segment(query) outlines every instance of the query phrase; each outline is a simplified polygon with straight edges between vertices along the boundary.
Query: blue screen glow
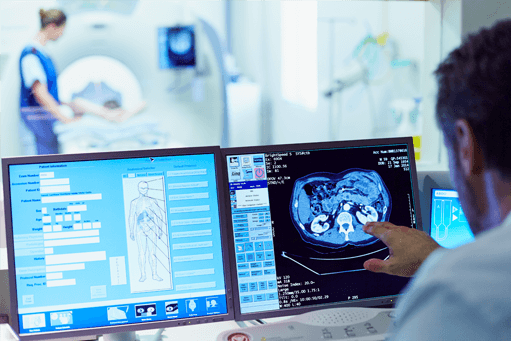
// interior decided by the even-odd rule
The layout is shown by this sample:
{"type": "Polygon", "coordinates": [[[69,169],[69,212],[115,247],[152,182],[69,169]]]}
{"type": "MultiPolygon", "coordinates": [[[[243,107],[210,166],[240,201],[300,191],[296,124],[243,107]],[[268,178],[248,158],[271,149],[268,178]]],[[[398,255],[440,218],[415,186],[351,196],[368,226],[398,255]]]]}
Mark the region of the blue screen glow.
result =
{"type": "Polygon", "coordinates": [[[11,165],[9,169],[19,322],[21,335],[68,330],[222,314],[227,313],[214,154],[201,154],[143,158],[99,160],[39,164],[11,165]]]}
{"type": "Polygon", "coordinates": [[[458,199],[458,194],[455,190],[443,189],[432,189],[431,204],[431,223],[430,236],[434,239],[443,247],[448,248],[454,248],[474,240],[474,236],[470,228],[458,199]]]}

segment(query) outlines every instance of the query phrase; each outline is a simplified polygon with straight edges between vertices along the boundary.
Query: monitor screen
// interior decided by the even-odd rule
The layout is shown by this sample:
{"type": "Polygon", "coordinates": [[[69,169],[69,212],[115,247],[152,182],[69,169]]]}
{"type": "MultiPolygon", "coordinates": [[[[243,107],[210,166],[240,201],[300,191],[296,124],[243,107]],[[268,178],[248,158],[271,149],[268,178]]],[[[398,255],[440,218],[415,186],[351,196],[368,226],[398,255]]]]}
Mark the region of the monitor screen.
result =
{"type": "Polygon", "coordinates": [[[368,272],[363,267],[364,261],[373,258],[387,259],[390,251],[382,242],[362,231],[362,225],[368,221],[386,221],[413,228],[422,228],[413,147],[411,138],[390,139],[222,149],[230,194],[230,245],[235,306],[235,319],[242,320],[296,314],[315,309],[336,306],[378,306],[391,304],[409,279],[368,272]]]}
{"type": "Polygon", "coordinates": [[[181,68],[186,67],[194,67],[196,64],[195,27],[190,25],[191,26],[160,27],[158,31],[159,68],[162,69],[181,68]]]}
{"type": "Polygon", "coordinates": [[[448,248],[454,248],[474,240],[474,236],[470,228],[460,204],[458,197],[458,193],[453,189],[437,188],[432,188],[431,193],[430,236],[443,247],[448,248]]]}
{"type": "Polygon", "coordinates": [[[220,183],[220,147],[198,148],[30,157],[3,159],[3,164],[11,301],[13,326],[22,339],[39,339],[113,333],[120,329],[124,331],[219,321],[234,318],[228,304],[231,283],[227,264],[223,214],[226,198],[220,183]]]}

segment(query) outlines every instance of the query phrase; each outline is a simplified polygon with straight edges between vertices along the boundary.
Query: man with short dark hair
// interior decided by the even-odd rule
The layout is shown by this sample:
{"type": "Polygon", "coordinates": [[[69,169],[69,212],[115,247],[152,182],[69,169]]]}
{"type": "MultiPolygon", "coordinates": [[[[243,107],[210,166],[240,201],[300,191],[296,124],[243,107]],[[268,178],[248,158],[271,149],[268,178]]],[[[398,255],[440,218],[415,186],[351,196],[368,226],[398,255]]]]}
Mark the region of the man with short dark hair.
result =
{"type": "Polygon", "coordinates": [[[363,231],[379,238],[390,247],[391,257],[385,261],[374,259],[368,260],[364,265],[367,270],[403,276],[415,276],[397,305],[395,325],[393,329],[393,340],[507,340],[511,338],[511,57],[511,20],[505,20],[468,37],[459,48],[450,53],[435,72],[439,86],[437,104],[437,120],[444,136],[444,142],[447,147],[451,179],[458,192],[461,205],[476,239],[474,242],[451,250],[443,249],[424,232],[383,222],[366,224],[363,231]]]}

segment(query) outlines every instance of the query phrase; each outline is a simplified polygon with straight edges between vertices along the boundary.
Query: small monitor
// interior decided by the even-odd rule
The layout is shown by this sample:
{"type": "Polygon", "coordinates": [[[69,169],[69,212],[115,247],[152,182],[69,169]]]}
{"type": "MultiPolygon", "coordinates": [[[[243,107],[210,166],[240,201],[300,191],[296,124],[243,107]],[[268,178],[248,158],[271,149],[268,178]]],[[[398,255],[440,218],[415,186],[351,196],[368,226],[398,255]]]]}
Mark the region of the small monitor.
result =
{"type": "Polygon", "coordinates": [[[394,138],[382,140],[373,140],[231,148],[222,150],[230,195],[230,256],[234,294],[235,319],[242,320],[291,315],[322,308],[341,306],[360,306],[371,307],[391,305],[409,279],[389,275],[372,273],[363,268],[364,261],[372,258],[387,259],[390,251],[381,241],[363,232],[362,225],[369,221],[389,221],[395,224],[418,229],[422,227],[412,138],[394,138]]]}
{"type": "Polygon", "coordinates": [[[431,189],[431,207],[430,222],[431,220],[430,233],[431,237],[437,241],[442,247],[449,248],[454,248],[470,242],[474,240],[474,235],[471,230],[459,201],[457,192],[453,189],[437,188],[431,189]]]}
{"type": "Polygon", "coordinates": [[[196,52],[195,29],[192,25],[188,26],[162,27],[158,29],[159,66],[160,69],[184,68],[196,66],[196,52]]]}
{"type": "Polygon", "coordinates": [[[3,169],[8,259],[11,299],[12,325],[22,340],[35,340],[76,337],[219,321],[233,319],[233,312],[228,306],[231,284],[228,268],[224,224],[225,198],[222,184],[220,147],[196,148],[10,158],[2,159],[3,169]]]}
{"type": "Polygon", "coordinates": [[[428,232],[433,239],[443,247],[448,248],[454,248],[470,242],[474,240],[474,236],[471,230],[459,201],[458,194],[450,180],[450,176],[448,171],[435,171],[427,172],[423,171],[418,173],[419,183],[419,187],[421,190],[421,204],[424,227],[424,231],[428,232]]]}

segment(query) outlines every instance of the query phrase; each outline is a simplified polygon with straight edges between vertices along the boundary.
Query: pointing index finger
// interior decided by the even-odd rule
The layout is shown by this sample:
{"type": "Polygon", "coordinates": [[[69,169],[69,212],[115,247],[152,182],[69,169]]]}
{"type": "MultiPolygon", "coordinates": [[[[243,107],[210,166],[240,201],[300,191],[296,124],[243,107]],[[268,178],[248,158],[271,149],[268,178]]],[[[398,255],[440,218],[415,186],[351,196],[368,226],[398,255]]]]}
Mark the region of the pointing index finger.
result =
{"type": "Polygon", "coordinates": [[[363,230],[364,232],[380,239],[381,240],[385,242],[387,238],[388,232],[393,229],[394,225],[388,222],[368,222],[363,226],[363,230]]]}

